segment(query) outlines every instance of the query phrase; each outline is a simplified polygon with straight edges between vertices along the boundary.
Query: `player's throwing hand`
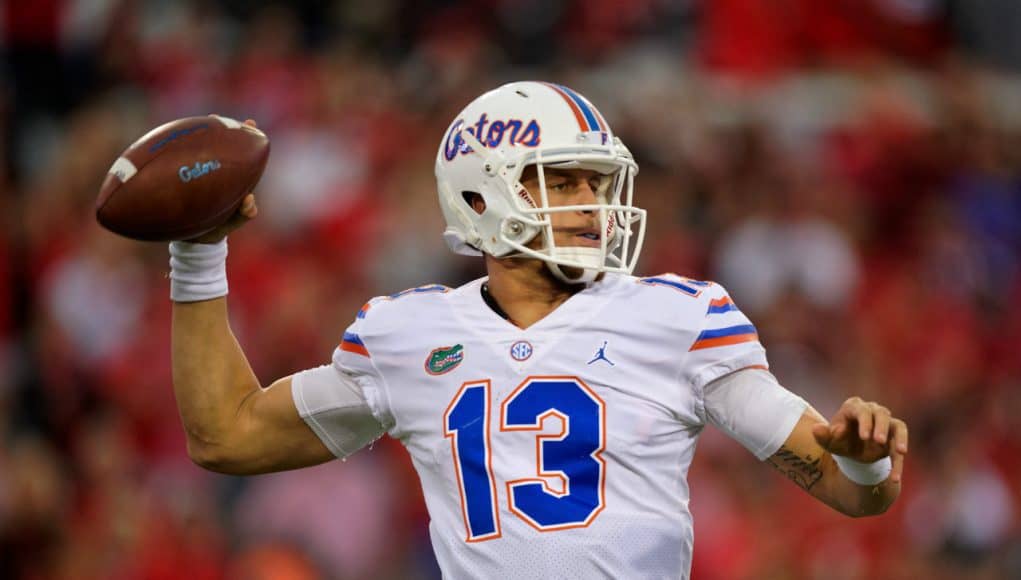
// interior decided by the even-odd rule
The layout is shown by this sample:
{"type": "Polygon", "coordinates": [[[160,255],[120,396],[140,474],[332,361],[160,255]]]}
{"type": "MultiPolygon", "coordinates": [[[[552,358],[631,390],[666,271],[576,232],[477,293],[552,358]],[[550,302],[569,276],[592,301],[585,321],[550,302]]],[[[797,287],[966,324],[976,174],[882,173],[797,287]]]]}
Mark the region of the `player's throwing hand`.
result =
{"type": "Polygon", "coordinates": [[[250,193],[245,196],[240,207],[234,215],[226,222],[212,231],[201,236],[187,241],[195,243],[215,244],[221,241],[231,232],[239,228],[257,215],[258,211],[254,194],[250,193]]]}
{"type": "Polygon", "coordinates": [[[845,401],[837,412],[827,424],[820,423],[814,427],[812,433],[818,443],[832,454],[842,456],[864,463],[871,463],[889,455],[892,460],[891,480],[898,484],[901,480],[904,458],[908,451],[908,428],[904,421],[892,416],[891,411],[878,403],[865,401],[858,397],[851,397],[845,401]]]}

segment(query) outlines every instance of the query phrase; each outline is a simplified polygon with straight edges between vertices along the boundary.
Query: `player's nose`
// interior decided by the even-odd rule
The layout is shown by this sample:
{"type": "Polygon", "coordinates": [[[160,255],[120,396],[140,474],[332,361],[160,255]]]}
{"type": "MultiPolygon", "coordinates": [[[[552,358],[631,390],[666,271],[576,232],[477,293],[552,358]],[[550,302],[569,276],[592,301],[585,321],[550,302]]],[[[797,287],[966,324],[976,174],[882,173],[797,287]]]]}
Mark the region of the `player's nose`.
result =
{"type": "MultiPolygon", "coordinates": [[[[597,196],[595,191],[591,186],[587,179],[583,179],[579,181],[576,190],[576,198],[575,203],[579,205],[593,205],[597,203],[597,196]]],[[[581,212],[585,214],[590,214],[594,213],[594,210],[585,210],[581,212]]]]}

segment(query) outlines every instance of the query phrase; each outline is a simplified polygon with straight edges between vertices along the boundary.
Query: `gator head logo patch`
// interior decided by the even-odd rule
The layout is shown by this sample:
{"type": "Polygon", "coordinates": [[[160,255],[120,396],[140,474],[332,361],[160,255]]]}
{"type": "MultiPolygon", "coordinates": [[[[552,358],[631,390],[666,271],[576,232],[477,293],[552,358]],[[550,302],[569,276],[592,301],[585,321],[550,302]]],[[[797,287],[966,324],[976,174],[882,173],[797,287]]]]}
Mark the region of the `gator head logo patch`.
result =
{"type": "Polygon", "coordinates": [[[429,375],[438,375],[446,373],[452,370],[460,364],[464,358],[464,351],[462,345],[458,344],[453,346],[436,348],[430,352],[425,362],[425,369],[429,375]]]}

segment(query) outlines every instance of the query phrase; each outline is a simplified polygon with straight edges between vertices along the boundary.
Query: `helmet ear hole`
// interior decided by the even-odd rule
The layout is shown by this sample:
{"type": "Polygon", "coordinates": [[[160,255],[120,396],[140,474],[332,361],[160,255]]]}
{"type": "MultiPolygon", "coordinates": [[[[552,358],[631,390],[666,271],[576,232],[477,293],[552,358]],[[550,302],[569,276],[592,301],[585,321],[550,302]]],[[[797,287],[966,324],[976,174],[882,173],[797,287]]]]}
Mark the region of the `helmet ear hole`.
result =
{"type": "Polygon", "coordinates": [[[484,198],[480,193],[471,191],[462,191],[461,193],[464,200],[469,207],[478,214],[480,215],[486,210],[486,204],[484,198]]]}

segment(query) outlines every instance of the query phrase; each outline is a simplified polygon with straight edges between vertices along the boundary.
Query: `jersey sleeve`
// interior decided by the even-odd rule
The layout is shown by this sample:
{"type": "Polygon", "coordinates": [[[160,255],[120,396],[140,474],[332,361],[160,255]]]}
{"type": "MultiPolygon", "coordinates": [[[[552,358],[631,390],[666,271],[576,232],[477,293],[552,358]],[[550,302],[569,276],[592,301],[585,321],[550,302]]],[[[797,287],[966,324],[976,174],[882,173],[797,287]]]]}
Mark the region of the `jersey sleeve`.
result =
{"type": "Polygon", "coordinates": [[[710,383],[705,387],[704,402],[707,420],[740,443],[760,460],[765,459],[776,452],[790,435],[808,405],[803,399],[780,385],[770,372],[759,369],[746,369],[729,374],[710,383]]]}
{"type": "Polygon", "coordinates": [[[751,321],[742,313],[723,287],[715,283],[705,290],[708,295],[697,332],[688,348],[681,373],[684,380],[700,390],[711,381],[740,369],[749,368],[769,369],[763,346],[759,343],[757,331],[751,321]]]}
{"type": "Polygon", "coordinates": [[[299,414],[325,445],[338,457],[346,457],[378,438],[394,425],[381,387],[383,379],[371,359],[371,353],[361,337],[368,303],[359,313],[355,321],[344,333],[341,341],[334,351],[331,364],[299,372],[292,377],[292,395],[299,414]]]}

